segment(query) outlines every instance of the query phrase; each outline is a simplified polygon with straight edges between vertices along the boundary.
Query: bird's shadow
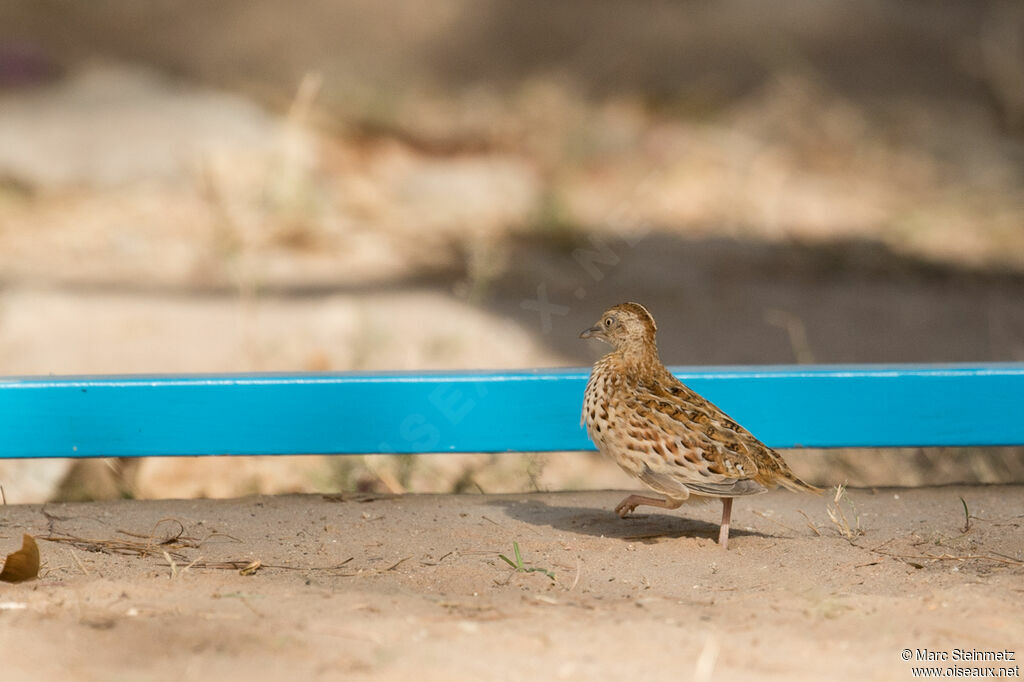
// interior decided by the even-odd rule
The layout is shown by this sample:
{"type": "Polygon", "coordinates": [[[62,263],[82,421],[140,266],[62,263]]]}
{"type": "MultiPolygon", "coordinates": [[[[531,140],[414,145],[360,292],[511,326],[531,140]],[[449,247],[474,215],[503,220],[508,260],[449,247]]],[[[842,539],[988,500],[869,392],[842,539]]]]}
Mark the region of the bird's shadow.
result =
{"type": "MultiPolygon", "coordinates": [[[[509,497],[490,500],[488,504],[502,507],[509,517],[531,524],[579,534],[652,544],[664,539],[683,538],[705,538],[717,542],[720,525],[705,521],[664,513],[634,514],[622,519],[611,510],[555,505],[536,499],[518,499],[509,497]]],[[[762,533],[732,528],[730,537],[747,536],[768,537],[762,533]]]]}

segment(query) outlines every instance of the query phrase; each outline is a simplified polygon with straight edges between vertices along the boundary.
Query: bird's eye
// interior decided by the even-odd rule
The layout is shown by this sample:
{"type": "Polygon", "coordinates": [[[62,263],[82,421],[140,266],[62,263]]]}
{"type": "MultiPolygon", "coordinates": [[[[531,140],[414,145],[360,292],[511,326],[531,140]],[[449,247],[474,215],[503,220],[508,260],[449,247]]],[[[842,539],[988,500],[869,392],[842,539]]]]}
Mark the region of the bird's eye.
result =
{"type": "Polygon", "coordinates": [[[607,327],[611,327],[613,322],[613,319],[609,317],[605,319],[604,324],[607,327]]]}

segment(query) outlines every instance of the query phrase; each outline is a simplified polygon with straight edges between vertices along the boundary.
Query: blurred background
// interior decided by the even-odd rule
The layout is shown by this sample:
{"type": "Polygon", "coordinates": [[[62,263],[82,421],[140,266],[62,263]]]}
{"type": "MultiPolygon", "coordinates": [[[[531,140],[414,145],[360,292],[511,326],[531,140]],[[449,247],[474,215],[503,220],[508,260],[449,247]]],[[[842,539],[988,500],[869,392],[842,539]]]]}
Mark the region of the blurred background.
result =
{"type": "MultiPolygon", "coordinates": [[[[590,365],[603,350],[576,337],[613,303],[638,299],[658,317],[661,355],[668,365],[1024,361],[1024,5],[1010,0],[791,0],[641,1],[434,0],[430,3],[239,0],[97,0],[89,3],[7,0],[0,5],[0,375],[170,372],[402,370],[590,365]]],[[[115,497],[183,497],[336,490],[493,492],[636,486],[593,452],[592,453],[1,462],[0,479],[8,502],[115,497]]],[[[1021,448],[789,452],[797,472],[820,484],[883,485],[1024,481],[1021,448]]]]}

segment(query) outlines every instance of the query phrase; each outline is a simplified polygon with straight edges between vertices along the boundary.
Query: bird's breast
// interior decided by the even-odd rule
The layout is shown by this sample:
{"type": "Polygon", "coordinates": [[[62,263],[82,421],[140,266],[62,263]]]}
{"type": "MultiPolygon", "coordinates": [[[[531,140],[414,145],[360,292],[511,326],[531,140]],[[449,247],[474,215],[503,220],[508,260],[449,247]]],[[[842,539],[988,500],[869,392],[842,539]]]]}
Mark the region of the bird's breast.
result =
{"type": "Polygon", "coordinates": [[[616,426],[619,399],[618,395],[622,389],[622,380],[599,363],[593,370],[584,394],[582,421],[586,426],[589,437],[600,450],[605,452],[616,426]]]}

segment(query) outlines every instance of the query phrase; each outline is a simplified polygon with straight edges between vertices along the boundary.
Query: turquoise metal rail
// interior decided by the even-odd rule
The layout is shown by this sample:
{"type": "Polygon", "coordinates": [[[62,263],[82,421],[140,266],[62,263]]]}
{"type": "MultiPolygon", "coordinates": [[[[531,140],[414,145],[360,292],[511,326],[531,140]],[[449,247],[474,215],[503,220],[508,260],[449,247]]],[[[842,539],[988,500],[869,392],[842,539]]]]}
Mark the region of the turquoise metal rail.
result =
{"type": "MultiPolygon", "coordinates": [[[[587,369],[500,372],[171,376],[33,377],[0,379],[0,458],[244,454],[464,452],[579,450],[593,447],[578,423],[587,369]]],[[[984,446],[1024,444],[1024,363],[982,365],[738,367],[673,368],[678,376],[774,447],[984,446]]]]}

